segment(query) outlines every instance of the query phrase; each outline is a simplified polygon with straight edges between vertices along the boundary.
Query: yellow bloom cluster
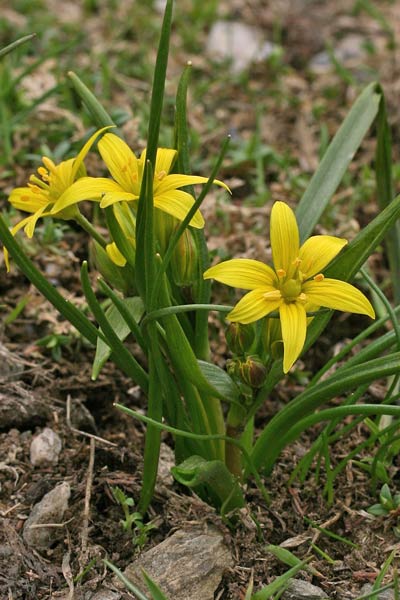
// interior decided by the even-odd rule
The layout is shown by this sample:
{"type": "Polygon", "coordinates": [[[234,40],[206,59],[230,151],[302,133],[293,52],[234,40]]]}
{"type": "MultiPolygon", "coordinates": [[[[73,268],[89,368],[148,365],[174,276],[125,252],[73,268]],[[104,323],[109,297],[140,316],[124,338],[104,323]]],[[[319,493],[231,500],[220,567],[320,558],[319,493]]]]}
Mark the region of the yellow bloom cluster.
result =
{"type": "MultiPolygon", "coordinates": [[[[78,213],[77,203],[86,200],[99,202],[101,208],[128,204],[132,208],[139,199],[146,156],[145,150],[138,159],[128,145],[119,137],[112,133],[105,133],[98,142],[98,149],[113,178],[87,177],[83,162],[86,155],[96,140],[107,128],[103,128],[92,135],[75,159],[65,160],[56,166],[48,157],[43,157],[43,166],[38,168],[37,174],[31,175],[28,186],[13,189],[8,201],[16,208],[31,214],[12,228],[13,235],[23,227],[27,237],[32,237],[38,219],[45,216],[51,216],[62,219],[75,219],[78,213]]],[[[157,152],[153,183],[154,207],[180,220],[184,219],[194,204],[194,196],[178,188],[196,184],[204,184],[209,180],[205,177],[170,173],[177,154],[175,149],[159,148],[157,152]]],[[[107,248],[110,258],[120,266],[125,260],[113,241],[107,248]]],[[[198,209],[189,223],[193,227],[201,229],[204,225],[204,220],[198,209]]],[[[230,190],[223,182],[214,179],[214,183],[230,190]]]]}

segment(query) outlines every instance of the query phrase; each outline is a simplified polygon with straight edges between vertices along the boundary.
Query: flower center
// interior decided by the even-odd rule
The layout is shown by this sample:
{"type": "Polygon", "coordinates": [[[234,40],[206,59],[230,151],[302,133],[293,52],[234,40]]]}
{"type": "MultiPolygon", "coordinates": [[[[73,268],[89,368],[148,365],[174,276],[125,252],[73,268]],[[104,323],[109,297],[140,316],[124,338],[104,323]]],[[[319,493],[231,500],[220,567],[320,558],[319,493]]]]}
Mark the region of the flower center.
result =
{"type": "Polygon", "coordinates": [[[290,279],[280,285],[280,290],[282,295],[286,301],[291,302],[297,300],[301,293],[302,288],[301,283],[299,279],[290,279]]]}

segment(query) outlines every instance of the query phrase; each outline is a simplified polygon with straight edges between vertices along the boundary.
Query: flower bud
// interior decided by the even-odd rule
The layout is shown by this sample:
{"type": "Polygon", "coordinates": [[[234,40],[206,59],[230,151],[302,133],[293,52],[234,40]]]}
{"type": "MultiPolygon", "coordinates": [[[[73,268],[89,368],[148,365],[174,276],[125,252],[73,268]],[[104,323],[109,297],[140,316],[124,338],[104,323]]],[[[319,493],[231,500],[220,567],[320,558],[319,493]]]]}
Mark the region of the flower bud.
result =
{"type": "Polygon", "coordinates": [[[196,244],[192,233],[190,229],[186,229],[180,237],[174,249],[171,259],[171,267],[173,279],[178,286],[188,286],[194,283],[198,278],[199,273],[198,268],[198,253],[196,244]]]}
{"type": "Polygon", "coordinates": [[[261,333],[261,340],[264,351],[274,359],[283,358],[283,344],[281,327],[280,320],[275,318],[266,318],[261,333]]]}
{"type": "Polygon", "coordinates": [[[243,382],[251,387],[256,388],[260,388],[265,382],[267,374],[267,370],[265,366],[258,357],[254,356],[255,357],[249,357],[244,361],[240,361],[238,365],[238,371],[243,382]]]}
{"type": "Polygon", "coordinates": [[[250,349],[255,339],[255,332],[253,324],[246,325],[232,321],[228,326],[225,332],[225,335],[228,346],[232,353],[243,357],[250,349]]]}
{"type": "Polygon", "coordinates": [[[131,296],[136,293],[136,289],[133,270],[131,266],[118,266],[110,257],[106,250],[92,238],[89,248],[89,255],[95,266],[107,283],[116,289],[120,291],[126,296],[131,296]]]}

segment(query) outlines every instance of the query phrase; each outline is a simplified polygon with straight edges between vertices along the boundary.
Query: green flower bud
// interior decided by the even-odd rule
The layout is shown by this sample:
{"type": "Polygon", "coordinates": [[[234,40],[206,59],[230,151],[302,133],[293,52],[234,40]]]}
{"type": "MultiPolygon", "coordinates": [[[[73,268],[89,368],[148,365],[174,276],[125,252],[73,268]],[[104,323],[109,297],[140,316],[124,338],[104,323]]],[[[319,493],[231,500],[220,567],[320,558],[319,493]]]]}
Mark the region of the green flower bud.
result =
{"type": "Polygon", "coordinates": [[[264,351],[274,359],[283,358],[283,344],[280,320],[275,318],[266,318],[261,331],[261,340],[264,351]]]}
{"type": "Polygon", "coordinates": [[[197,280],[199,275],[198,264],[198,253],[196,244],[192,233],[190,229],[186,229],[180,237],[174,249],[171,259],[171,267],[173,279],[178,286],[188,286],[192,284],[197,280]]]}
{"type": "Polygon", "coordinates": [[[136,294],[136,289],[133,269],[129,265],[123,266],[125,267],[118,266],[112,261],[109,255],[103,247],[94,240],[92,239],[89,246],[89,256],[94,265],[108,284],[112,287],[122,292],[126,296],[132,296],[136,294]]]}
{"type": "Polygon", "coordinates": [[[241,356],[245,355],[250,350],[255,338],[255,332],[253,324],[246,325],[232,321],[228,326],[225,332],[225,335],[228,346],[232,353],[241,356]]]}
{"type": "Polygon", "coordinates": [[[258,357],[254,356],[255,357],[249,357],[244,361],[239,361],[238,366],[238,370],[242,381],[251,387],[256,388],[260,388],[265,382],[267,374],[267,370],[265,366],[258,357]]]}

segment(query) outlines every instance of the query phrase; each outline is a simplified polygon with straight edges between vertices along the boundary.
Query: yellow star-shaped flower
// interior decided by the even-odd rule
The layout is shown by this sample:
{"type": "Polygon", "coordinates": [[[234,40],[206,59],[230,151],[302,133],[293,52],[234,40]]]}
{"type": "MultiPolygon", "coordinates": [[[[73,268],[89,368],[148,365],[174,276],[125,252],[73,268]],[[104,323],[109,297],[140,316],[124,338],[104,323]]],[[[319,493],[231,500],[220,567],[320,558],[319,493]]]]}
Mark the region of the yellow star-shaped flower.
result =
{"type": "MultiPolygon", "coordinates": [[[[127,144],[120,138],[114,134],[108,133],[102,137],[98,145],[100,153],[111,174],[114,179],[85,177],[76,182],[58,201],[52,210],[57,211],[63,210],[77,202],[77,198],[98,201],[102,208],[124,201],[133,202],[139,199],[146,156],[145,150],[138,159],[127,144]]],[[[206,177],[169,173],[178,152],[173,149],[159,148],[157,152],[153,186],[154,207],[171,215],[179,220],[184,219],[194,203],[194,199],[191,194],[179,189],[185,186],[197,184],[203,184],[208,181],[206,177]]],[[[205,223],[200,211],[196,211],[189,224],[196,228],[202,228],[205,223]]],[[[223,182],[215,179],[214,183],[230,190],[223,182]]]]}
{"type": "Polygon", "coordinates": [[[259,320],[274,311],[279,311],[284,349],[283,369],[286,374],[301,353],[305,342],[307,323],[307,311],[322,307],[367,315],[374,319],[375,315],[372,305],[360,291],[349,283],[334,279],[326,278],[321,272],[348,242],[344,239],[325,235],[312,236],[300,247],[298,226],[293,211],[284,202],[276,202],[272,207],[270,226],[271,245],[274,268],[253,259],[235,259],[224,262],[210,268],[204,274],[205,279],[213,278],[225,284],[243,289],[250,290],[238,303],[228,315],[230,321],[246,324],[259,320]]]}
{"type": "MultiPolygon", "coordinates": [[[[14,236],[22,227],[29,238],[33,236],[37,221],[42,217],[49,216],[67,220],[75,218],[79,210],[74,206],[66,210],[52,210],[60,197],[72,186],[75,181],[85,173],[83,161],[96,139],[107,127],[95,132],[86,143],[75,158],[71,158],[56,165],[49,157],[42,157],[43,165],[37,169],[37,174],[32,174],[26,187],[15,188],[11,193],[8,200],[13,207],[31,214],[16,224],[10,231],[14,236]]],[[[5,248],[4,252],[7,269],[9,271],[8,253],[5,248]]]]}

